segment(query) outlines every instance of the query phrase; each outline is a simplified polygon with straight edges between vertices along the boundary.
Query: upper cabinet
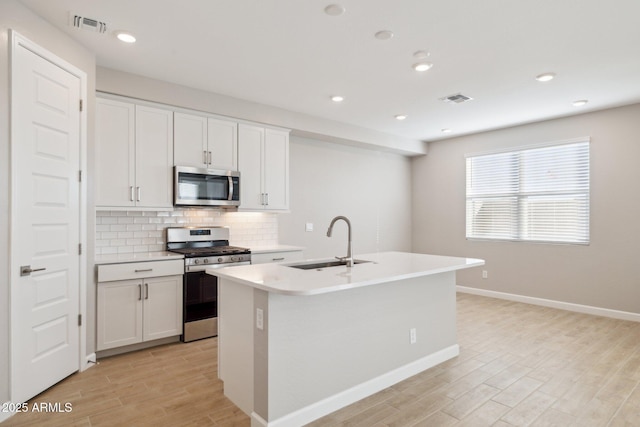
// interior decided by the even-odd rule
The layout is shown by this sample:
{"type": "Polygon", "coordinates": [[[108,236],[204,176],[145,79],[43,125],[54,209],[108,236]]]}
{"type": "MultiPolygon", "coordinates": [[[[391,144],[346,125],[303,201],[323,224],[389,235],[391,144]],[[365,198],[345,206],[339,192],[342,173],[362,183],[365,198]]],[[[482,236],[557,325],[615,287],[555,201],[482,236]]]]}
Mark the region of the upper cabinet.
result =
{"type": "Polygon", "coordinates": [[[233,120],[182,109],[178,111],[168,106],[109,95],[97,98],[96,121],[96,205],[97,209],[148,208],[164,209],[173,207],[173,165],[225,170],[240,171],[240,210],[279,211],[289,211],[289,130],[272,128],[249,123],[239,124],[233,120]]]}
{"type": "Polygon", "coordinates": [[[96,207],[122,207],[171,208],[173,204],[172,190],[173,176],[172,170],[173,162],[173,111],[116,100],[98,98],[96,116],[96,207]]]}
{"type": "Polygon", "coordinates": [[[241,199],[240,210],[289,210],[289,132],[284,130],[267,128],[246,124],[239,124],[238,151],[238,164],[241,175],[241,186],[240,195],[241,199]]]}
{"type": "Polygon", "coordinates": [[[175,112],[174,115],[174,164],[181,166],[208,167],[207,130],[207,117],[175,112]]]}
{"type": "Polygon", "coordinates": [[[238,171],[238,123],[214,118],[208,118],[207,123],[208,135],[207,139],[208,143],[209,157],[209,167],[217,169],[238,171]]]}
{"type": "Polygon", "coordinates": [[[97,98],[96,103],[96,145],[95,150],[96,190],[96,206],[135,206],[135,199],[131,196],[135,188],[135,104],[97,98]]]}
{"type": "Polygon", "coordinates": [[[237,123],[232,121],[180,112],[174,112],[174,164],[180,166],[189,166],[205,168],[228,170],[238,170],[237,123]]]}

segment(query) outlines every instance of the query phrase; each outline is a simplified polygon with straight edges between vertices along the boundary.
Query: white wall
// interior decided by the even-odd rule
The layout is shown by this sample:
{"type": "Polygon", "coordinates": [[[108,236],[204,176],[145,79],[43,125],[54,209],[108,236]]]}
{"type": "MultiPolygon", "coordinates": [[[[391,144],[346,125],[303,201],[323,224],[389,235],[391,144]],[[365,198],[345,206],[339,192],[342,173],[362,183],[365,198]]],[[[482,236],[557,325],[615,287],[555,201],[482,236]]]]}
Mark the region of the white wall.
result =
{"type": "Polygon", "coordinates": [[[347,239],[347,226],[341,221],[335,224],[333,237],[327,238],[326,232],[332,218],[338,215],[348,216],[352,224],[354,255],[389,250],[411,251],[411,183],[410,160],[404,156],[325,142],[311,139],[292,136],[290,147],[290,173],[291,213],[279,215],[279,231],[280,243],[305,247],[304,258],[320,258],[346,255],[347,239]],[[314,232],[305,232],[306,222],[314,223],[314,232]]]}
{"type": "Polygon", "coordinates": [[[413,159],[413,249],[417,252],[483,258],[490,278],[482,280],[480,268],[458,273],[458,285],[635,313],[640,313],[640,270],[637,265],[640,252],[640,169],[637,164],[640,157],[640,104],[628,106],[430,143],[428,156],[413,159]],[[591,135],[591,242],[588,246],[469,241],[465,240],[465,154],[567,139],[591,135]]]}
{"type": "MultiPolygon", "coordinates": [[[[12,29],[87,73],[88,82],[88,142],[89,148],[88,157],[93,156],[93,115],[95,100],[95,59],[93,54],[58,30],[41,19],[15,0],[1,0],[0,5],[0,75],[0,403],[9,400],[9,297],[10,279],[8,262],[9,258],[9,238],[10,168],[9,155],[10,151],[9,128],[9,45],[10,41],[8,30],[12,29]]],[[[88,227],[88,257],[93,259],[93,220],[90,216],[88,227]]],[[[88,302],[94,298],[90,288],[87,296],[88,302]]],[[[93,349],[93,342],[89,342],[86,348],[93,349]]],[[[89,271],[88,276],[93,277],[93,272],[89,271]]],[[[87,328],[92,328],[92,321],[87,328]]],[[[91,198],[89,205],[93,203],[91,198]]]]}

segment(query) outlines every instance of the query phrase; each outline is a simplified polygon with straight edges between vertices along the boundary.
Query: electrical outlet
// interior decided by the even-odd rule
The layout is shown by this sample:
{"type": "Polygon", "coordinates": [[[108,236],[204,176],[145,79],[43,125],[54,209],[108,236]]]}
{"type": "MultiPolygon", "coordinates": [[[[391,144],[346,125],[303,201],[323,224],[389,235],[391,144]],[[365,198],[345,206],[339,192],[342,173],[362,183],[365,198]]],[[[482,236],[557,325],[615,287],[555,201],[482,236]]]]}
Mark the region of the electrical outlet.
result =
{"type": "Polygon", "coordinates": [[[410,344],[415,344],[417,341],[417,337],[416,328],[411,328],[410,331],[410,344]]]}
{"type": "Polygon", "coordinates": [[[262,309],[258,308],[256,310],[256,328],[260,330],[263,330],[264,326],[264,314],[262,309]]]}
{"type": "Polygon", "coordinates": [[[308,232],[312,232],[314,228],[314,224],[312,223],[306,223],[305,226],[305,231],[308,232]]]}
{"type": "Polygon", "coordinates": [[[486,270],[482,270],[482,277],[483,279],[487,279],[488,277],[488,271],[486,270]]]}

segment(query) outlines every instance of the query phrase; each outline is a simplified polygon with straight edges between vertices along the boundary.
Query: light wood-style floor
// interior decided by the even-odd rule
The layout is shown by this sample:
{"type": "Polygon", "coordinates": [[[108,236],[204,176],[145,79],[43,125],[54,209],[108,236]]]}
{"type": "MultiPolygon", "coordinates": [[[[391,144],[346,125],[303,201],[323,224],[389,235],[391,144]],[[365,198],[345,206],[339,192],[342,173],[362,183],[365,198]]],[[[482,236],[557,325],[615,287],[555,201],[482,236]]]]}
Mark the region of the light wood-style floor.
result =
{"type": "MultiPolygon", "coordinates": [[[[633,426],[640,427],[640,324],[458,293],[458,326],[461,355],[312,423],[310,427],[341,426],[381,427],[386,426],[436,427],[441,426],[503,427],[516,426],[633,426]]],[[[217,338],[186,344],[174,344],[101,360],[97,366],[68,378],[32,400],[30,406],[35,402],[72,403],[73,412],[59,414],[19,413],[1,426],[250,426],[250,420],[224,397],[216,372],[217,338]]]]}

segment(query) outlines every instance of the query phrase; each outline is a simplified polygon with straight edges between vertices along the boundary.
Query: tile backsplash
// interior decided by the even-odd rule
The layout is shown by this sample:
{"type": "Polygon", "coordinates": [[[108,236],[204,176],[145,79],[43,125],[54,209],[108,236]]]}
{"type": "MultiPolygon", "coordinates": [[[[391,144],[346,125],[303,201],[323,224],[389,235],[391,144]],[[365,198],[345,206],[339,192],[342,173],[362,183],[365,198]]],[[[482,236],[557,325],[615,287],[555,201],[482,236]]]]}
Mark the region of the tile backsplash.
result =
{"type": "Polygon", "coordinates": [[[95,251],[96,255],[107,254],[162,251],[166,248],[166,228],[171,227],[202,226],[228,226],[230,230],[230,244],[239,246],[250,247],[274,245],[278,244],[278,227],[277,214],[273,213],[247,212],[227,212],[210,209],[176,209],[172,211],[96,211],[96,226],[95,251]]]}

